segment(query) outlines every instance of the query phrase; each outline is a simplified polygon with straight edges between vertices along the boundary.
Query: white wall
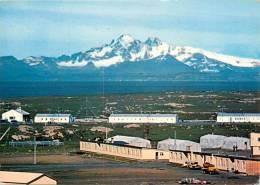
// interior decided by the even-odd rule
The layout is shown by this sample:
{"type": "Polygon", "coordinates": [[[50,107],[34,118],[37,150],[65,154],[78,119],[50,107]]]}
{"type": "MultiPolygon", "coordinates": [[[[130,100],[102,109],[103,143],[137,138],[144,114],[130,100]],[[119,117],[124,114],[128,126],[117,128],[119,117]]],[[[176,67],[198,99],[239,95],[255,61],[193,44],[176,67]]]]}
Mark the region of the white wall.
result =
{"type": "Polygon", "coordinates": [[[259,116],[249,115],[231,115],[219,116],[218,114],[217,118],[217,122],[229,123],[233,123],[246,122],[256,123],[260,123],[260,114],[259,116]]]}
{"type": "Polygon", "coordinates": [[[49,117],[39,116],[35,116],[34,121],[36,123],[50,123],[48,122],[55,123],[71,123],[72,121],[72,117],[70,116],[69,118],[68,116],[64,117],[49,117]]]}
{"type": "Polygon", "coordinates": [[[157,116],[159,117],[151,116],[153,117],[145,116],[137,116],[139,115],[133,116],[129,116],[125,115],[127,116],[110,116],[109,119],[109,123],[167,123],[171,124],[173,123],[177,123],[177,116],[168,117],[157,116]]]}
{"type": "Polygon", "coordinates": [[[14,110],[11,110],[2,114],[2,119],[4,120],[8,120],[9,122],[13,120],[16,120],[18,122],[24,122],[23,118],[23,114],[19,113],[18,112],[14,110]]]}

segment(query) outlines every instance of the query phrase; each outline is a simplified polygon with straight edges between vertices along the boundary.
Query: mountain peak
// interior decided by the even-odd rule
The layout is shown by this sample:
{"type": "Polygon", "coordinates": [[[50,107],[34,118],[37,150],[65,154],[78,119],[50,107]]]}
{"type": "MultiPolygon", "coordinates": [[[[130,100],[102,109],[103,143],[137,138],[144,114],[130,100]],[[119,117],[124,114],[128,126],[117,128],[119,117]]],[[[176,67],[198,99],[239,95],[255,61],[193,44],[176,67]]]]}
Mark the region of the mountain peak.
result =
{"type": "Polygon", "coordinates": [[[189,47],[173,47],[167,43],[163,42],[157,37],[148,37],[146,41],[143,42],[139,40],[135,39],[129,34],[122,34],[117,38],[113,40],[110,44],[106,44],[100,47],[92,48],[84,53],[80,52],[73,54],[70,56],[61,56],[57,58],[33,57],[29,57],[22,60],[30,66],[41,64],[46,64],[45,61],[52,61],[51,64],[57,62],[58,66],[71,67],[81,67],[85,66],[90,63],[93,63],[95,67],[106,67],[128,61],[135,62],[154,59],[158,59],[156,57],[162,56],[161,60],[170,56],[180,62],[197,70],[204,70],[208,71],[218,67],[224,68],[225,66],[246,67],[260,67],[260,60],[252,59],[247,59],[219,54],[207,51],[202,49],[189,47]]]}
{"type": "Polygon", "coordinates": [[[129,34],[123,34],[120,36],[119,37],[117,40],[125,42],[133,42],[135,39],[129,34]]]}
{"type": "Polygon", "coordinates": [[[157,46],[162,44],[162,41],[157,37],[148,37],[148,39],[144,42],[148,45],[153,46],[157,46]]]}
{"type": "Polygon", "coordinates": [[[136,40],[130,35],[128,34],[122,34],[122,35],[117,38],[118,39],[112,40],[111,45],[114,46],[121,46],[126,47],[128,46],[136,40]]]}

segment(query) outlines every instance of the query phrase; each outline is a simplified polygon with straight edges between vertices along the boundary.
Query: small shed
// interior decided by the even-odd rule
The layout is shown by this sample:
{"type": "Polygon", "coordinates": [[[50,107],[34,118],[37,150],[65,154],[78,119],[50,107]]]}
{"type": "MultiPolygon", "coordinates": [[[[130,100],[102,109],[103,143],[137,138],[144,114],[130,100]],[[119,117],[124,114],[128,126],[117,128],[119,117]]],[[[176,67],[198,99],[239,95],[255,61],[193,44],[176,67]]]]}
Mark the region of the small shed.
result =
{"type": "Polygon", "coordinates": [[[38,185],[56,185],[57,183],[57,181],[50,177],[42,173],[36,173],[20,172],[2,171],[0,171],[0,184],[8,185],[9,184],[15,184],[38,185]]]}
{"type": "Polygon", "coordinates": [[[2,115],[2,119],[5,120],[7,120],[9,122],[15,121],[20,122],[26,122],[30,120],[30,119],[29,115],[31,114],[25,111],[20,108],[16,108],[18,109],[13,109],[3,113],[2,115]]]}
{"type": "Polygon", "coordinates": [[[169,139],[171,138],[158,142],[157,147],[157,149],[162,150],[173,150],[188,151],[197,152],[201,152],[201,149],[200,144],[192,141],[187,140],[173,139],[169,139]]]}

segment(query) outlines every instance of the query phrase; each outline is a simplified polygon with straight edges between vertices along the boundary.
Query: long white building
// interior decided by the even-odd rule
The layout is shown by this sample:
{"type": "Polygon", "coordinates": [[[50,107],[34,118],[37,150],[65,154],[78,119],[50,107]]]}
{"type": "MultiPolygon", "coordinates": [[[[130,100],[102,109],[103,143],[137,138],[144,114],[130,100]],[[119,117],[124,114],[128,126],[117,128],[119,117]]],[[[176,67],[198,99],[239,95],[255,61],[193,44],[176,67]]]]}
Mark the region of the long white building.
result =
{"type": "Polygon", "coordinates": [[[217,122],[222,123],[254,123],[260,123],[260,113],[227,113],[221,112],[217,114],[217,122]]]}
{"type": "Polygon", "coordinates": [[[34,118],[34,122],[37,123],[70,123],[74,122],[74,116],[73,118],[71,114],[36,114],[36,116],[34,118]]]}
{"type": "Polygon", "coordinates": [[[16,108],[18,109],[13,109],[3,113],[2,115],[2,119],[5,120],[7,120],[9,122],[15,121],[20,122],[26,122],[30,120],[30,119],[29,115],[31,114],[25,111],[20,108],[16,108]]]}
{"type": "Polygon", "coordinates": [[[111,114],[109,117],[109,123],[113,123],[111,124],[118,123],[142,123],[161,124],[165,123],[166,124],[174,124],[178,122],[178,118],[177,114],[111,114]]]}

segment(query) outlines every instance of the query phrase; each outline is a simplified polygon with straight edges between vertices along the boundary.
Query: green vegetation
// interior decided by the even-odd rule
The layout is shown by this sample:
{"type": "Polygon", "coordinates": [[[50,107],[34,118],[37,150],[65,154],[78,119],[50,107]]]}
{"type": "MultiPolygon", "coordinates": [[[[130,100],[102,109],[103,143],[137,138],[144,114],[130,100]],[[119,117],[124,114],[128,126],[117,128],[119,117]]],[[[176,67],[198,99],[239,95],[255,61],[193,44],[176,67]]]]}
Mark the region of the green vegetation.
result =
{"type": "Polygon", "coordinates": [[[129,94],[109,94],[104,97],[100,95],[77,96],[71,97],[35,97],[14,99],[15,101],[11,99],[3,100],[0,103],[0,113],[1,113],[15,107],[20,106],[25,110],[31,113],[32,118],[37,113],[70,113],[77,118],[94,117],[99,118],[102,114],[107,116],[112,113],[178,113],[181,119],[214,119],[215,117],[214,113],[222,110],[229,112],[259,112],[260,96],[260,92],[162,92],[160,93],[151,93],[129,94]]]}
{"type": "MultiPolygon", "coordinates": [[[[122,94],[111,94],[104,97],[100,96],[93,96],[57,97],[44,97],[22,98],[14,100],[10,99],[2,100],[0,104],[0,113],[19,106],[31,113],[32,119],[36,113],[70,113],[77,118],[95,117],[96,118],[107,116],[112,113],[178,113],[181,119],[200,119],[214,120],[216,115],[213,113],[223,110],[227,112],[259,112],[260,92],[166,92],[160,93],[122,94]]],[[[121,125],[99,124],[99,126],[107,126],[114,130],[107,136],[122,135],[144,137],[146,132],[147,138],[151,140],[154,145],[159,141],[170,137],[174,139],[174,132],[176,131],[178,139],[185,139],[199,142],[200,136],[211,133],[229,136],[235,136],[248,137],[250,132],[260,132],[260,125],[254,124],[221,125],[213,123],[214,124],[200,124],[157,126],[149,126],[148,132],[143,130],[148,130],[142,125],[138,128],[125,128],[121,125]]],[[[12,140],[12,135],[25,135],[30,136],[25,140],[33,140],[33,133],[38,133],[37,140],[45,140],[58,139],[64,142],[64,146],[54,147],[45,147],[37,146],[37,152],[50,153],[75,151],[79,149],[79,140],[91,140],[97,137],[105,137],[105,133],[99,132],[92,132],[90,129],[97,124],[78,124],[74,125],[64,124],[58,129],[62,136],[55,135],[51,138],[45,137],[44,125],[40,124],[33,124],[30,133],[22,133],[18,128],[18,126],[12,125],[10,131],[0,143],[0,153],[29,153],[33,152],[33,147],[12,147],[7,143],[12,140]]],[[[6,124],[0,124],[0,135],[10,126],[6,124]]]]}
{"type": "MultiPolygon", "coordinates": [[[[177,135],[177,139],[185,139],[194,141],[199,143],[200,136],[213,133],[228,136],[232,136],[249,137],[250,132],[260,132],[260,125],[256,124],[233,124],[229,125],[211,124],[207,124],[201,125],[197,124],[195,125],[178,125],[156,126],[149,126],[149,131],[146,137],[153,142],[151,143],[155,146],[158,141],[169,138],[174,138],[174,132],[176,131],[177,135]]],[[[64,137],[59,139],[64,142],[64,146],[54,146],[46,147],[38,146],[37,151],[41,153],[66,153],[72,151],[77,151],[79,148],[79,140],[92,140],[97,137],[101,137],[105,138],[105,133],[99,132],[93,132],[90,130],[94,125],[90,125],[80,124],[76,126],[63,124],[59,132],[63,133],[64,137]],[[68,134],[67,131],[69,130],[73,130],[74,134],[68,134]]],[[[0,148],[0,153],[11,153],[13,154],[21,152],[22,153],[33,153],[33,146],[19,147],[12,147],[7,144],[11,140],[11,136],[15,134],[21,134],[16,126],[12,126],[12,128],[9,133],[1,143],[0,148]]],[[[140,137],[144,137],[144,126],[137,128],[126,128],[122,125],[104,125],[102,126],[107,126],[114,130],[107,135],[110,137],[116,135],[136,136],[140,137]]],[[[43,125],[37,124],[33,124],[33,128],[39,132],[43,131],[43,125]]],[[[9,125],[1,125],[0,129],[0,133],[3,133],[8,126],[9,125]]],[[[45,138],[38,137],[37,140],[42,140],[45,138]]],[[[33,140],[32,136],[29,140],[33,140]]]]}

